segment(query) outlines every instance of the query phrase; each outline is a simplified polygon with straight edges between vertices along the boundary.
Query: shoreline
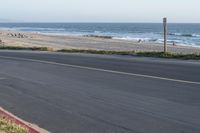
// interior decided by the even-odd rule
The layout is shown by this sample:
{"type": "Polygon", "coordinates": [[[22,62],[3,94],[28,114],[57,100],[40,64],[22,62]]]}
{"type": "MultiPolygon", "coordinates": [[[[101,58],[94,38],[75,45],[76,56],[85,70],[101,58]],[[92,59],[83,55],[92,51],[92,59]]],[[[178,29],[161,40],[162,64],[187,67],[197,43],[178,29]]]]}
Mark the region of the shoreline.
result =
{"type": "MultiPolygon", "coordinates": [[[[121,37],[117,37],[104,35],[97,35],[89,34],[91,35],[86,35],[70,34],[72,35],[68,34],[64,34],[60,33],[62,34],[56,33],[36,33],[39,34],[51,36],[59,36],[74,37],[83,37],[94,38],[105,39],[109,39],[121,41],[125,41],[141,44],[141,43],[146,44],[153,44],[162,45],[164,42],[149,41],[149,42],[144,39],[146,38],[144,38],[140,40],[140,38],[136,39],[129,39],[121,37]]],[[[200,48],[200,46],[195,44],[186,44],[176,43],[175,46],[191,47],[194,48],[200,48]]],[[[168,43],[169,46],[172,46],[173,44],[170,40],[168,43]]],[[[34,33],[33,31],[32,33],[34,33]]]]}
{"type": "MultiPolygon", "coordinates": [[[[0,28],[0,31],[12,31],[17,32],[21,33],[19,32],[38,34],[50,36],[57,36],[74,37],[85,37],[92,38],[107,39],[111,39],[121,41],[127,41],[140,44],[140,43],[149,44],[155,44],[162,45],[164,42],[159,39],[143,38],[134,38],[124,37],[120,37],[109,35],[103,35],[87,34],[80,34],[76,33],[78,34],[70,33],[48,33],[32,31],[24,31],[18,30],[14,28],[0,28]]],[[[175,41],[177,47],[178,46],[182,46],[187,47],[200,48],[200,45],[192,44],[176,43],[175,41]]],[[[171,46],[172,46],[174,41],[170,40],[168,40],[168,45],[171,46]]],[[[179,33],[177,33],[168,33],[168,35],[175,35],[179,33]]],[[[189,36],[190,35],[184,34],[181,36],[187,36],[185,35],[189,36]]]]}
{"type": "MultiPolygon", "coordinates": [[[[102,36],[86,36],[64,35],[53,35],[43,33],[25,32],[14,30],[4,30],[0,29],[0,39],[2,40],[2,44],[6,46],[25,47],[46,47],[51,48],[55,50],[64,49],[81,49],[98,50],[119,51],[126,51],[147,52],[162,52],[163,50],[163,45],[158,43],[144,42],[139,42],[120,39],[115,39],[102,36]]],[[[177,45],[174,46],[170,44],[168,46],[168,52],[175,53],[199,53],[200,51],[200,47],[177,45]]]]}

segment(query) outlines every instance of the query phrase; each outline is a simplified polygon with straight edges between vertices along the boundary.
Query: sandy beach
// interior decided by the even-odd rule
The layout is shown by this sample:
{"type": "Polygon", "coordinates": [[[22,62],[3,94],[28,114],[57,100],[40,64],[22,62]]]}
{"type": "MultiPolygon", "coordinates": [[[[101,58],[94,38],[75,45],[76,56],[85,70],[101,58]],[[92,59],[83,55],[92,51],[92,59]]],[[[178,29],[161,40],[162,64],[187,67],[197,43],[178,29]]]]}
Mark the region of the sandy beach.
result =
{"type": "MultiPolygon", "coordinates": [[[[52,48],[57,50],[60,49],[87,49],[104,50],[125,51],[132,51],[130,50],[139,51],[163,51],[163,47],[162,44],[149,43],[143,42],[138,42],[123,40],[112,39],[108,38],[96,37],[71,36],[67,36],[61,35],[58,36],[54,35],[48,35],[36,33],[22,32],[11,30],[0,30],[0,38],[2,41],[1,45],[3,44],[6,46],[16,46],[31,47],[35,46],[36,47],[47,47],[52,48]]],[[[196,47],[184,46],[175,45],[177,46],[169,45],[168,46],[168,51],[170,52],[183,53],[194,53],[200,52],[200,48],[196,47]]]]}

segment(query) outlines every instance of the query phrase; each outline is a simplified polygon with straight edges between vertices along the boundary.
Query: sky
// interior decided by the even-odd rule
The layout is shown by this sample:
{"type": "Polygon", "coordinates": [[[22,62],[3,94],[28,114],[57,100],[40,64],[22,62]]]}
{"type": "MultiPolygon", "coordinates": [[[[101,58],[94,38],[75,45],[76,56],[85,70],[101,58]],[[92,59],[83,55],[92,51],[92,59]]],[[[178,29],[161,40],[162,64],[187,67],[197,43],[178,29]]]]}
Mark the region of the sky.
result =
{"type": "Polygon", "coordinates": [[[189,22],[196,23],[200,23],[200,10],[199,6],[200,4],[200,0],[0,0],[0,21],[21,22],[158,22],[162,21],[162,18],[166,16],[170,22],[180,22],[185,23],[189,22]]]}

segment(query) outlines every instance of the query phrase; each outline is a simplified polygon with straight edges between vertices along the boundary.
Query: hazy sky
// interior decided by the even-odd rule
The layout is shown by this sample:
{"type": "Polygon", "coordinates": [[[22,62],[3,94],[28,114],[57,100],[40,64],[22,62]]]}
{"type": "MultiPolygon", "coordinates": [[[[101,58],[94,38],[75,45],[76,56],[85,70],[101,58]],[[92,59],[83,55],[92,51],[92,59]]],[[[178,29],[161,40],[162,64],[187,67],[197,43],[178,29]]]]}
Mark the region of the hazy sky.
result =
{"type": "Polygon", "coordinates": [[[200,0],[0,0],[0,21],[25,21],[32,22],[30,21],[39,22],[160,22],[163,16],[167,16],[171,22],[200,22],[200,0]]]}

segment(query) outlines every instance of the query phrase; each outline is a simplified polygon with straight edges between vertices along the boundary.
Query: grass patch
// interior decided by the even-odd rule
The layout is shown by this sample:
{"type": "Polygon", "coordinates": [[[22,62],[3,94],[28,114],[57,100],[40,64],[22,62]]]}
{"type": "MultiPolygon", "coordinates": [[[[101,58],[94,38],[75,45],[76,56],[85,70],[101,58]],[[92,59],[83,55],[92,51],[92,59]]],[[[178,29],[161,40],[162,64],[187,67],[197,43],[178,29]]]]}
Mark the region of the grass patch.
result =
{"type": "Polygon", "coordinates": [[[52,51],[52,49],[51,48],[43,47],[28,47],[14,46],[0,46],[0,49],[5,50],[26,50],[39,51],[52,51]]]}
{"type": "Polygon", "coordinates": [[[123,55],[135,55],[135,51],[115,51],[101,50],[91,50],[77,49],[60,49],[62,50],[57,50],[57,52],[61,52],[74,53],[83,53],[98,54],[108,54],[123,55]]]}
{"type": "Polygon", "coordinates": [[[28,130],[20,126],[15,124],[8,120],[4,118],[0,117],[0,133],[28,133],[28,130]]]}
{"type": "Polygon", "coordinates": [[[171,53],[167,52],[169,53],[159,52],[139,52],[135,55],[147,57],[154,57],[163,58],[167,58],[182,59],[192,59],[199,60],[200,58],[200,53],[192,53],[188,54],[180,53],[171,53]]]}
{"type": "Polygon", "coordinates": [[[188,59],[200,60],[200,52],[198,53],[192,53],[188,54],[182,53],[175,53],[153,52],[144,52],[126,51],[119,51],[101,50],[83,49],[67,49],[53,50],[52,48],[44,47],[29,47],[11,46],[0,46],[0,51],[1,49],[8,50],[23,50],[40,51],[51,51],[58,52],[75,53],[83,53],[98,54],[121,55],[131,55],[138,56],[149,57],[166,58],[183,59],[187,60],[188,59]]]}
{"type": "Polygon", "coordinates": [[[57,52],[61,52],[74,53],[82,53],[99,54],[105,54],[122,55],[132,55],[136,56],[151,57],[162,58],[166,58],[183,59],[191,59],[200,60],[200,53],[193,53],[189,54],[179,53],[171,53],[167,52],[169,53],[159,52],[143,52],[127,51],[115,51],[99,50],[92,50],[76,49],[60,49],[62,50],[58,50],[57,52]]]}

